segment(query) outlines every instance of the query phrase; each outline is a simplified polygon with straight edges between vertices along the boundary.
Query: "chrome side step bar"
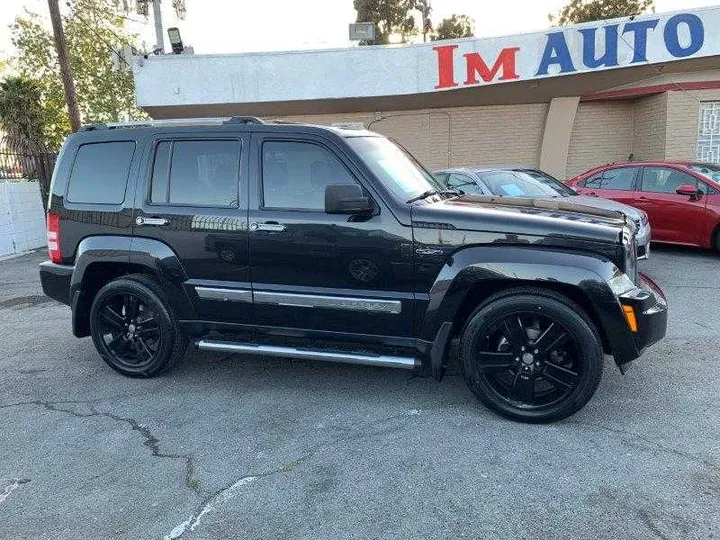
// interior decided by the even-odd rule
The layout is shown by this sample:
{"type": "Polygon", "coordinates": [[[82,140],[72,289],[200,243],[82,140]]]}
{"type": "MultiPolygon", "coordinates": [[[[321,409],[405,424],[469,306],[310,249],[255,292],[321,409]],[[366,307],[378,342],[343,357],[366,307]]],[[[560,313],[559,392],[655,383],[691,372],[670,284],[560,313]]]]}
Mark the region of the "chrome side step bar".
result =
{"type": "Polygon", "coordinates": [[[421,364],[418,359],[407,357],[380,355],[366,355],[362,354],[316,350],[310,350],[291,347],[230,342],[202,339],[196,343],[197,347],[202,350],[242,354],[265,355],[296,359],[315,360],[331,362],[354,364],[406,369],[413,369],[421,364]]]}

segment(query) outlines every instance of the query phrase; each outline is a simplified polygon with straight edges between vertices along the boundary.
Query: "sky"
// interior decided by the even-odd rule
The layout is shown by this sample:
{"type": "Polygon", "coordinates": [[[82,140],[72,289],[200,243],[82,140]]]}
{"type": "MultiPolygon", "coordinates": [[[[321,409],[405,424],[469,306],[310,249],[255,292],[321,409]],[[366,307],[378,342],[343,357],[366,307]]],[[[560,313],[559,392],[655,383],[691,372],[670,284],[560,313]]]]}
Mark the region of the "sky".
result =
{"type": "MultiPolygon", "coordinates": [[[[186,0],[187,16],[184,21],[175,21],[170,0],[163,0],[164,27],[179,25],[184,43],[193,45],[196,53],[206,54],[344,47],[349,46],[347,24],[356,20],[352,0],[186,0]]],[[[432,0],[434,24],[454,13],[471,15],[475,20],[476,36],[507,35],[542,30],[549,26],[548,13],[557,13],[568,0],[432,0]]],[[[0,59],[12,54],[8,24],[25,8],[43,14],[47,14],[47,0],[0,0],[0,59]]],[[[656,0],[656,12],[673,11],[719,4],[719,0],[656,0]]],[[[144,23],[130,23],[150,50],[154,42],[154,30],[151,19],[144,23]]],[[[132,16],[140,21],[141,16],[132,16]]]]}

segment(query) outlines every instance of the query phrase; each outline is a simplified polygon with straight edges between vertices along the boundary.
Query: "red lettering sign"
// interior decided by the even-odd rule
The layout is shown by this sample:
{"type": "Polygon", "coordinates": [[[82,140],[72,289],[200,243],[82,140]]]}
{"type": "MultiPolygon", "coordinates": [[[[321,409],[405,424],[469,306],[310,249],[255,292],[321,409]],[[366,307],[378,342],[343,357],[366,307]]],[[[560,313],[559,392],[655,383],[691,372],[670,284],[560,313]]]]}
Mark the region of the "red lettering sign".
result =
{"type": "Polygon", "coordinates": [[[454,62],[453,51],[458,48],[458,45],[445,45],[433,47],[433,50],[437,52],[438,62],[438,85],[434,87],[437,89],[448,88],[458,86],[454,79],[454,62]]]}
{"type": "Polygon", "coordinates": [[[484,82],[489,82],[495,79],[498,73],[502,70],[502,76],[497,80],[511,80],[520,78],[516,72],[516,54],[521,48],[517,47],[503,49],[499,55],[491,70],[479,53],[468,53],[463,55],[466,61],[467,77],[464,85],[472,85],[480,83],[475,75],[479,75],[484,82]]]}
{"type": "MultiPolygon", "coordinates": [[[[491,69],[479,53],[468,53],[463,55],[465,59],[467,77],[463,84],[467,86],[479,84],[478,76],[485,82],[492,82],[501,71],[502,73],[498,80],[511,80],[520,78],[516,71],[516,57],[519,47],[502,49],[491,69]]],[[[438,69],[438,83],[434,89],[442,89],[455,87],[459,84],[455,81],[454,64],[454,51],[459,45],[441,45],[432,48],[437,53],[438,69]]]]}

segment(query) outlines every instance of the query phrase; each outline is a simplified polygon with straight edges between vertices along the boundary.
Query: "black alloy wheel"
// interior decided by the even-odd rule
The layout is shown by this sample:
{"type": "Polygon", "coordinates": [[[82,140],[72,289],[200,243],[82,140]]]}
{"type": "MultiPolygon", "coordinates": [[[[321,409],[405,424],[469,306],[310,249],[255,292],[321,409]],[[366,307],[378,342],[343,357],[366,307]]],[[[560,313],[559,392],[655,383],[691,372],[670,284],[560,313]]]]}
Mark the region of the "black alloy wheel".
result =
{"type": "Polygon", "coordinates": [[[581,309],[562,296],[544,292],[540,294],[508,294],[483,304],[470,318],[461,338],[461,361],[466,381],[478,398],[493,409],[516,420],[535,422],[553,421],[569,416],[584,406],[596,389],[602,372],[603,351],[599,338],[590,321],[581,309]]]}
{"type": "Polygon", "coordinates": [[[141,369],[151,364],[156,357],[160,349],[162,339],[156,313],[135,294],[118,292],[104,298],[98,312],[98,330],[107,349],[117,364],[130,369],[141,369]]]}
{"type": "Polygon", "coordinates": [[[182,357],[187,347],[187,339],[181,329],[170,300],[162,286],[149,276],[137,274],[112,280],[98,291],[93,302],[90,315],[91,332],[96,349],[108,365],[122,374],[132,377],[152,377],[166,370],[182,357]]]}

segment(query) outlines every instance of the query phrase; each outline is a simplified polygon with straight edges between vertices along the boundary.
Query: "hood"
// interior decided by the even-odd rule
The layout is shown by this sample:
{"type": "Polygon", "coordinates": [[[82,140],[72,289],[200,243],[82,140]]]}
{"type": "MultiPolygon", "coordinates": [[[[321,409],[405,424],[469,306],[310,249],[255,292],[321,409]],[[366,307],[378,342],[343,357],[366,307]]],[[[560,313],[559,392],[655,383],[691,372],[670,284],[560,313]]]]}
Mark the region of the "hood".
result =
{"type": "Polygon", "coordinates": [[[641,210],[626,204],[618,202],[613,200],[600,197],[595,197],[580,195],[568,197],[573,202],[585,206],[617,211],[623,213],[639,225],[641,223],[644,212],[641,210]]]}
{"type": "Polygon", "coordinates": [[[627,224],[625,215],[618,211],[580,204],[573,202],[579,197],[529,198],[464,195],[459,197],[424,204],[413,207],[413,221],[437,225],[441,228],[446,225],[451,225],[454,229],[495,232],[506,234],[552,237],[576,238],[617,244],[620,240],[623,227],[627,224]]]}

